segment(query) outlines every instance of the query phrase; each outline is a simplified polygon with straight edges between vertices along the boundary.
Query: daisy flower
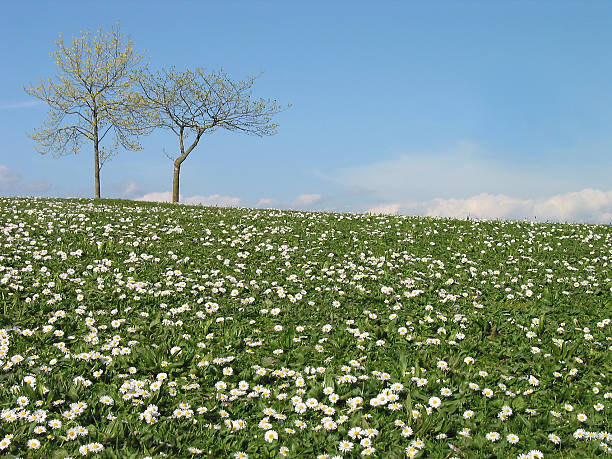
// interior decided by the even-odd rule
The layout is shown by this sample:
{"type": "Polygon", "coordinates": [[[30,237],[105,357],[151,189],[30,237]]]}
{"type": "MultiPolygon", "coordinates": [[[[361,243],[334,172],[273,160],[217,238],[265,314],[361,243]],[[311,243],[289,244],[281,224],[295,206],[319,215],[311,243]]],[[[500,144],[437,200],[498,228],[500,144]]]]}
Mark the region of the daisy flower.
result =
{"type": "Polygon", "coordinates": [[[278,439],[278,433],[274,430],[267,430],[264,435],[265,442],[266,441],[270,443],[278,439]]]}
{"type": "Polygon", "coordinates": [[[560,444],[561,440],[559,436],[554,433],[550,433],[548,436],[548,440],[557,445],[560,444]]]}
{"type": "Polygon", "coordinates": [[[28,449],[32,449],[34,450],[40,448],[41,444],[39,440],[35,439],[30,439],[29,441],[28,439],[27,445],[28,449]]]}
{"type": "Polygon", "coordinates": [[[519,442],[519,437],[515,434],[511,433],[506,436],[506,441],[507,439],[508,443],[515,444],[519,442]]]}
{"type": "Polygon", "coordinates": [[[435,397],[430,397],[428,402],[430,406],[434,408],[438,408],[441,404],[441,400],[437,397],[433,396],[435,397]]]}

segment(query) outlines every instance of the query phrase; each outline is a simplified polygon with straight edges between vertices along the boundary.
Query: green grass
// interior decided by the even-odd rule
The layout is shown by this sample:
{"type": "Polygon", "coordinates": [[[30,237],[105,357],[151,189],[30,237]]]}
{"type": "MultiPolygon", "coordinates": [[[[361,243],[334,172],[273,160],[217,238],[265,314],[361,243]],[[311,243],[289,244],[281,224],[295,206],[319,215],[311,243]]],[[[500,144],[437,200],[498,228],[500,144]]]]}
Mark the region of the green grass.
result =
{"type": "Polygon", "coordinates": [[[211,208],[111,201],[0,198],[0,441],[1,454],[28,457],[192,457],[279,457],[395,457],[466,458],[552,457],[573,458],[605,456],[610,446],[611,364],[612,233],[609,225],[454,220],[268,210],[211,208]]]}

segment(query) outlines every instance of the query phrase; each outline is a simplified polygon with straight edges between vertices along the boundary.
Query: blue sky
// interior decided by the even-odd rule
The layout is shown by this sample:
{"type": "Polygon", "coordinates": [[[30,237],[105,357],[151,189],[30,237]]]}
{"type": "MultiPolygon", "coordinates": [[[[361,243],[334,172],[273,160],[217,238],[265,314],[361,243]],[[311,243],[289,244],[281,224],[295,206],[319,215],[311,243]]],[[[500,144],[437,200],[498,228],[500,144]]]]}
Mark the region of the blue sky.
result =
{"type": "MultiPolygon", "coordinates": [[[[205,137],[183,165],[181,179],[183,201],[210,204],[429,215],[612,222],[612,2],[527,1],[421,2],[150,1],[60,2],[10,2],[3,5],[0,26],[2,70],[0,74],[0,195],[93,196],[92,148],[86,145],[79,155],[56,158],[39,155],[25,132],[41,125],[47,109],[25,93],[21,85],[56,74],[50,55],[61,32],[67,39],[83,30],[110,29],[118,19],[138,50],[146,52],[152,68],[175,65],[179,69],[201,67],[224,70],[237,80],[264,70],[254,87],[255,95],[294,105],[278,116],[279,134],[263,138],[220,132],[205,137]]],[[[102,168],[102,197],[164,199],[171,190],[172,163],[163,153],[173,154],[177,148],[176,137],[162,130],[143,139],[143,152],[122,152],[102,168]]]]}

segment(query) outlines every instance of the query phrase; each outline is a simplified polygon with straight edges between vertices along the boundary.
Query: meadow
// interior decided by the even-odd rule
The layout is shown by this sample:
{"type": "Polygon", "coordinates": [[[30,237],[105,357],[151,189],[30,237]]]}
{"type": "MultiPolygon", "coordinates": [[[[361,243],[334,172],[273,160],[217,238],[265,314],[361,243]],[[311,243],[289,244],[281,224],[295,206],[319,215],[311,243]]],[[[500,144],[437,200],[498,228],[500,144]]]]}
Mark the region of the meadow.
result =
{"type": "Polygon", "coordinates": [[[612,446],[610,430],[611,385],[612,233],[610,225],[480,221],[269,210],[195,207],[120,201],[0,198],[0,454],[24,457],[176,458],[191,457],[245,458],[292,457],[298,458],[411,457],[446,458],[587,458],[607,456],[612,446]]]}

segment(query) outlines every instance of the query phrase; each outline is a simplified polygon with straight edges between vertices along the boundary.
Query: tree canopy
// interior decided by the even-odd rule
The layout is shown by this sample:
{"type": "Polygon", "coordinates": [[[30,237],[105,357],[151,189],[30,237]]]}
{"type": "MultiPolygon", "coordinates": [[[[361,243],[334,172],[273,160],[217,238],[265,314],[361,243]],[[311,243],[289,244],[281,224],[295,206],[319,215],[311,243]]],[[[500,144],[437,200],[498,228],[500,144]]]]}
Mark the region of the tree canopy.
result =
{"type": "Polygon", "coordinates": [[[119,146],[129,150],[141,150],[137,137],[151,131],[151,114],[139,93],[134,90],[134,82],[143,75],[143,57],[135,52],[132,42],[124,38],[118,24],[107,34],[100,29],[94,34],[87,30],[67,44],[62,37],[56,42],[57,49],[51,54],[59,70],[54,79],[40,80],[38,85],[23,86],[26,92],[50,105],[48,115],[41,127],[28,134],[37,144],[36,148],[39,153],[60,156],[72,153],[78,153],[85,142],[92,142],[94,157],[94,175],[95,197],[100,198],[100,169],[104,162],[117,152],[119,146]],[[113,143],[106,142],[110,136],[113,143]]]}

